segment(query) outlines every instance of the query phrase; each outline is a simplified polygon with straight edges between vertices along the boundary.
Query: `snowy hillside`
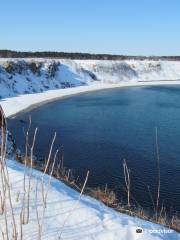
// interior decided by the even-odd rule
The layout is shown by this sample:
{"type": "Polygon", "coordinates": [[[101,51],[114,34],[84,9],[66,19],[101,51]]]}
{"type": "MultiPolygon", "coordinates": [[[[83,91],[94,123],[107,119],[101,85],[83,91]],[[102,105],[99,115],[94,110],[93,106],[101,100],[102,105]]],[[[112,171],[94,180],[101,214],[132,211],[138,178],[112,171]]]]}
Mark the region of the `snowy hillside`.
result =
{"type": "Polygon", "coordinates": [[[79,86],[99,84],[110,84],[128,82],[132,82],[162,80],[180,80],[180,62],[166,61],[138,61],[134,60],[124,61],[105,61],[87,60],[83,61],[79,60],[49,60],[39,59],[40,60],[31,59],[26,60],[18,59],[20,60],[0,59],[0,98],[16,96],[20,94],[37,93],[43,92],[49,90],[79,86]]]}
{"type": "MultiPolygon", "coordinates": [[[[32,173],[30,197],[30,214],[28,224],[24,224],[22,228],[17,228],[18,239],[20,239],[21,234],[20,233],[22,229],[22,239],[30,240],[39,239],[39,226],[37,223],[37,215],[39,218],[40,226],[42,226],[42,240],[56,240],[60,239],[73,240],[77,240],[81,239],[86,240],[154,240],[180,240],[180,235],[172,230],[163,227],[140,219],[116,212],[97,201],[89,197],[83,196],[80,200],[79,194],[56,179],[52,178],[50,187],[49,184],[49,177],[45,174],[43,182],[45,186],[45,191],[48,189],[46,207],[44,210],[41,189],[42,188],[41,183],[43,174],[35,170],[32,173]],[[144,233],[136,233],[136,228],[142,228],[144,233]]],[[[13,210],[15,217],[16,226],[20,226],[20,215],[22,210],[24,178],[24,166],[14,161],[7,160],[11,193],[12,198],[13,210]]],[[[6,204],[8,215],[7,215],[10,232],[9,233],[10,238],[12,235],[11,217],[9,201],[7,199],[6,204]]],[[[4,216],[0,214],[0,239],[2,239],[1,233],[5,231],[4,216]]],[[[27,187],[28,188],[28,177],[26,177],[27,187]]],[[[2,187],[0,183],[0,188],[2,187]]]]}

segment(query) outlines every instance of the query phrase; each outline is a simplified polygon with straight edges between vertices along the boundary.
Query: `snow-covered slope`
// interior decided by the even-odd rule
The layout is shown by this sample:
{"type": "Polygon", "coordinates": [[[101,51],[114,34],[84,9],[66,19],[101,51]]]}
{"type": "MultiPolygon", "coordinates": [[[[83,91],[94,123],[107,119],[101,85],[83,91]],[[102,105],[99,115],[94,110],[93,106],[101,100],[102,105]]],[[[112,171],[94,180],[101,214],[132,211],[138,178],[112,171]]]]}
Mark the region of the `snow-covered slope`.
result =
{"type": "Polygon", "coordinates": [[[96,84],[104,84],[130,82],[166,80],[180,80],[180,62],[164,61],[137,61],[133,60],[125,61],[106,61],[84,60],[85,61],[77,60],[44,60],[30,59],[26,60],[18,59],[16,60],[0,59],[0,97],[2,98],[16,96],[20,94],[37,93],[43,92],[49,90],[96,84]]]}
{"type": "MultiPolygon", "coordinates": [[[[130,61],[90,61],[68,60],[37,60],[33,59],[25,60],[14,60],[0,59],[0,97],[2,98],[0,102],[7,117],[34,104],[77,93],[97,90],[105,88],[139,85],[144,84],[150,84],[149,81],[160,85],[160,80],[169,80],[167,83],[180,79],[180,62],[130,61]]],[[[79,194],[54,178],[49,189],[48,200],[43,228],[43,239],[56,240],[62,231],[62,239],[66,239],[73,240],[77,239],[90,240],[133,240],[137,239],[144,240],[158,240],[162,239],[167,240],[180,240],[180,235],[173,231],[169,231],[161,226],[122,214],[116,212],[97,201],[88,197],[83,196],[80,202],[78,200],[79,194]],[[143,234],[136,233],[136,227],[142,227],[143,234]]],[[[30,206],[30,220],[29,225],[23,225],[24,239],[31,240],[37,239],[38,233],[38,228],[36,216],[36,211],[37,207],[40,214],[42,213],[42,201],[40,192],[39,191],[37,201],[35,192],[36,184],[36,179],[41,180],[41,173],[34,170],[33,173],[30,206]]],[[[18,222],[21,209],[24,171],[24,166],[14,161],[7,160],[10,180],[10,185],[13,192],[12,197],[16,217],[18,222]]],[[[4,227],[4,220],[2,215],[0,215],[0,235],[4,227]]],[[[44,180],[48,181],[47,175],[44,180]]]]}
{"type": "MultiPolygon", "coordinates": [[[[119,213],[107,207],[101,203],[89,197],[83,196],[79,201],[79,193],[71,189],[59,181],[53,178],[52,179],[50,187],[48,187],[49,177],[45,175],[44,182],[47,186],[44,191],[46,192],[46,188],[49,189],[42,230],[43,233],[42,240],[56,240],[60,239],[73,240],[138,240],[136,239],[143,240],[180,240],[180,235],[172,230],[165,228],[162,226],[158,225],[119,213]],[[144,233],[136,233],[136,228],[142,228],[144,233]]],[[[41,219],[43,212],[43,203],[41,191],[42,173],[34,170],[31,184],[30,205],[30,218],[29,223],[23,226],[23,239],[30,240],[38,239],[37,210],[41,224],[41,219]],[[36,183],[38,178],[39,184],[36,183]]],[[[24,166],[14,161],[7,160],[7,162],[10,180],[10,184],[13,208],[16,219],[17,226],[19,226],[21,208],[23,199],[24,166]]],[[[2,239],[1,231],[5,231],[4,217],[0,214],[0,239],[2,239]]],[[[20,228],[18,228],[18,235],[20,238],[20,228]]],[[[10,210],[7,209],[9,214],[7,215],[10,219],[10,210]]],[[[9,220],[10,229],[12,230],[11,222],[9,220]]],[[[7,208],[9,207],[9,203],[7,199],[7,208]]],[[[28,186],[28,177],[26,180],[28,186]]]]}

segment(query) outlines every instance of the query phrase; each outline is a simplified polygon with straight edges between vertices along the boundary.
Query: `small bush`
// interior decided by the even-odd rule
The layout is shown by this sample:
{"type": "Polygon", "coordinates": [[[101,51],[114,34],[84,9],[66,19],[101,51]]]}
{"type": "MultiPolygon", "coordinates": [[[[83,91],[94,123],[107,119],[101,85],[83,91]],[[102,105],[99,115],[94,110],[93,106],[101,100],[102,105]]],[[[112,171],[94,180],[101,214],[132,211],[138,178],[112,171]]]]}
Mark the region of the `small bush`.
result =
{"type": "Polygon", "coordinates": [[[54,61],[48,66],[47,73],[47,78],[54,78],[56,74],[57,70],[58,71],[60,64],[60,62],[56,62],[54,61]]]}
{"type": "Polygon", "coordinates": [[[99,200],[105,204],[109,206],[115,206],[117,202],[117,198],[116,195],[113,190],[109,190],[106,186],[104,189],[99,187],[92,189],[90,189],[89,195],[97,199],[98,200],[99,200]]]}
{"type": "Polygon", "coordinates": [[[42,66],[42,63],[40,62],[30,62],[29,65],[29,67],[32,73],[38,75],[39,76],[40,75],[40,71],[42,66]]]}
{"type": "Polygon", "coordinates": [[[14,70],[14,66],[13,62],[7,62],[5,66],[4,67],[7,73],[8,72],[9,74],[13,74],[14,70]]]}

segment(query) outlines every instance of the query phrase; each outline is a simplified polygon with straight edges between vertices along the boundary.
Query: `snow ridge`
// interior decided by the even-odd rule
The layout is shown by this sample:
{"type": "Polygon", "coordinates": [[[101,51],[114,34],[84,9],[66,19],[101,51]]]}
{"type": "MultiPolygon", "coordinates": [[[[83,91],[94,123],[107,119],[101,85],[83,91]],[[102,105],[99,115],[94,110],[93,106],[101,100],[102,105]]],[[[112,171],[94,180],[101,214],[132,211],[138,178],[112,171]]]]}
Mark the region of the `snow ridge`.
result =
{"type": "Polygon", "coordinates": [[[73,87],[79,86],[90,85],[97,83],[112,84],[116,84],[126,82],[155,81],[162,80],[180,80],[180,62],[166,61],[150,61],[146,60],[142,61],[139,60],[116,61],[88,60],[69,60],[27,59],[0,59],[0,98],[4,98],[17,96],[21,94],[38,93],[50,90],[73,87]]]}

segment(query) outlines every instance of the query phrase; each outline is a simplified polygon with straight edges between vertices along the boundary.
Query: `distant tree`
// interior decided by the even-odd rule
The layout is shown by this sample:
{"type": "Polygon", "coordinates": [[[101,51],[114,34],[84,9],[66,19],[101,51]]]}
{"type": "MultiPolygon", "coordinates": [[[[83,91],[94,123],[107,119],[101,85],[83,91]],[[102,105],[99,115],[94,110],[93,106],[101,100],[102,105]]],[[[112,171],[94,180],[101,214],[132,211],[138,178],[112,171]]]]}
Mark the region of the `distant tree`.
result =
{"type": "Polygon", "coordinates": [[[5,58],[57,58],[76,59],[80,59],[84,60],[88,59],[101,60],[126,60],[130,59],[141,60],[149,59],[147,60],[167,60],[180,61],[180,56],[152,56],[148,57],[142,56],[131,56],[121,55],[101,54],[96,54],[82,53],[54,52],[47,52],[49,51],[41,52],[22,52],[7,50],[0,50],[0,57],[5,58]]]}

